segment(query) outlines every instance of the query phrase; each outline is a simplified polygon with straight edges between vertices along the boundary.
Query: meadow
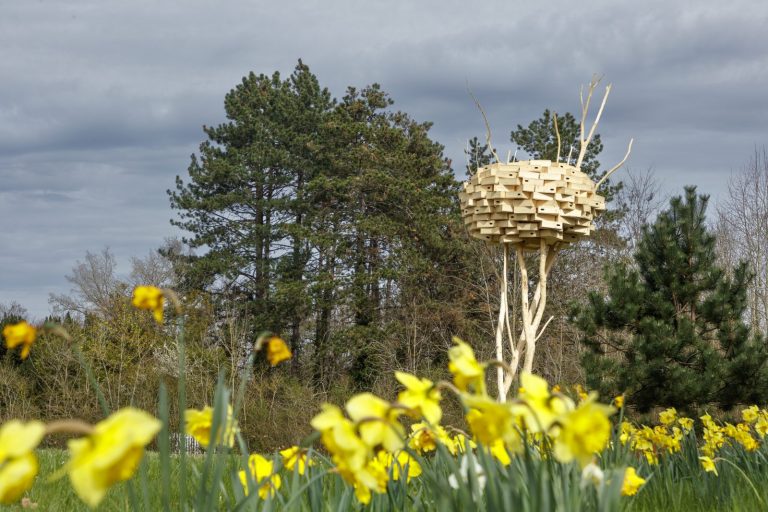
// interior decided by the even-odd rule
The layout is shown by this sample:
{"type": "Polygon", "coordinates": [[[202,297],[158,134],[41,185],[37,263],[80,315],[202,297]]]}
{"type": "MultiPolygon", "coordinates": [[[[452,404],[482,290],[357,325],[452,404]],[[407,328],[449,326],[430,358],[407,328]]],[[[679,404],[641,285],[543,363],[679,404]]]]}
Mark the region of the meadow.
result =
{"type": "MultiPolygon", "coordinates": [[[[401,389],[393,402],[366,392],[351,396],[343,408],[326,403],[310,422],[315,432],[298,445],[272,454],[252,453],[238,426],[245,385],[230,390],[222,372],[210,407],[187,409],[184,372],[185,348],[181,335],[178,343],[181,374],[175,410],[182,411],[179,426],[206,449],[203,454],[189,454],[185,444],[173,449],[168,390],[161,384],[156,414],[129,407],[110,412],[98,382],[92,379],[94,398],[103,407],[105,419],[93,425],[75,419],[48,422],[11,420],[0,426],[0,500],[8,509],[73,510],[497,510],[562,511],[595,510],[758,510],[766,508],[768,461],[764,439],[768,431],[768,411],[754,406],[742,408],[731,421],[706,414],[698,418],[685,417],[672,408],[661,411],[645,425],[625,420],[631,408],[620,395],[606,404],[579,386],[562,388],[531,374],[522,374],[516,395],[501,404],[486,391],[486,372],[495,363],[477,360],[471,346],[456,338],[448,353],[451,381],[434,382],[405,372],[394,372],[401,389]],[[466,430],[441,425],[444,400],[450,393],[462,403],[466,430]],[[66,436],[68,449],[37,448],[44,438],[66,436]]],[[[275,366],[293,356],[282,339],[266,333],[260,337],[243,372],[250,372],[256,353],[261,353],[275,366]]],[[[23,322],[3,330],[7,347],[28,355],[34,348],[37,329],[23,322]]],[[[134,306],[152,311],[161,323],[166,297],[173,298],[172,291],[148,287],[134,291],[134,306]]],[[[69,335],[59,325],[47,324],[40,328],[62,337],[69,335]]],[[[89,378],[94,376],[83,358],[89,378]]]]}

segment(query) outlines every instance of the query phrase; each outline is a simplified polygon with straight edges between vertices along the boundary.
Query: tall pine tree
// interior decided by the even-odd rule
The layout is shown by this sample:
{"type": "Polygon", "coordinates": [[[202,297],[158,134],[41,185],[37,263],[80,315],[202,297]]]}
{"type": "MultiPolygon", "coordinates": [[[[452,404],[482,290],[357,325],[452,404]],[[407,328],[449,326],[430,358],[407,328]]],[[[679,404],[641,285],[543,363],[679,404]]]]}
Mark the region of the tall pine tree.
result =
{"type": "Polygon", "coordinates": [[[655,406],[671,406],[688,409],[712,403],[728,408],[738,403],[765,403],[768,390],[768,353],[763,338],[751,334],[743,319],[746,303],[746,291],[750,276],[745,264],[740,264],[730,277],[716,264],[715,239],[706,226],[705,217],[708,197],[697,195],[694,187],[686,187],[685,196],[672,199],[669,209],[661,214],[653,225],[646,227],[634,257],[636,266],[617,262],[606,269],[607,295],[590,291],[587,305],[575,308],[574,319],[585,335],[582,340],[588,349],[583,359],[588,385],[609,396],[627,392],[629,402],[644,412],[655,406]]]}

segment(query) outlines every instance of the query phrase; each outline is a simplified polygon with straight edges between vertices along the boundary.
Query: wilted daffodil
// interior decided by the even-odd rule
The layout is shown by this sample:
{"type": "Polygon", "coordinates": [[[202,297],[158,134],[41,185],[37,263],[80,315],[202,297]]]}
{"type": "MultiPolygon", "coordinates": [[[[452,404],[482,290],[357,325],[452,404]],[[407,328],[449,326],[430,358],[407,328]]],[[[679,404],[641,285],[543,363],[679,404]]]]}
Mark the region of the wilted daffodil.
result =
{"type": "Polygon", "coordinates": [[[361,393],[352,397],[346,404],[346,409],[350,417],[356,424],[362,440],[371,448],[381,445],[388,451],[395,452],[403,447],[405,435],[403,426],[397,419],[401,411],[392,407],[390,403],[370,393],[361,393]]]}
{"type": "MultiPolygon", "coordinates": [[[[281,486],[281,477],[277,474],[273,474],[273,462],[258,454],[251,454],[248,461],[248,466],[253,480],[259,487],[258,493],[261,499],[267,499],[267,497],[273,496],[281,486]]],[[[248,495],[248,478],[245,470],[239,471],[239,478],[243,487],[245,494],[248,495]]]]}
{"type": "Polygon", "coordinates": [[[25,424],[18,420],[12,420],[0,427],[0,504],[11,504],[20,499],[24,492],[31,488],[38,471],[38,464],[37,459],[33,451],[43,438],[45,431],[45,425],[38,421],[31,421],[25,424]]]}
{"type": "Polygon", "coordinates": [[[25,321],[18,322],[20,323],[6,325],[3,329],[3,334],[7,349],[14,349],[21,344],[20,358],[25,359],[28,357],[31,347],[35,340],[37,335],[37,329],[25,321]]]}
{"type": "Polygon", "coordinates": [[[632,496],[636,494],[640,487],[646,483],[646,480],[638,475],[633,467],[630,466],[626,469],[622,486],[621,493],[624,496],[632,496]]]}
{"type": "MultiPolygon", "coordinates": [[[[213,415],[214,411],[210,406],[205,406],[202,410],[188,409],[185,412],[185,432],[189,435],[193,436],[201,446],[206,447],[210,444],[212,436],[211,430],[213,426],[214,419],[213,415]]],[[[224,444],[230,447],[234,445],[235,436],[239,429],[236,421],[233,417],[233,411],[231,406],[228,406],[226,420],[219,423],[219,433],[216,437],[214,442],[224,444]]]]}
{"type": "Polygon", "coordinates": [[[71,458],[66,467],[75,492],[89,507],[96,507],[102,500],[109,488],[116,483],[130,479],[134,474],[143,456],[145,446],[151,442],[161,427],[160,421],[144,411],[129,407],[118,411],[96,425],[91,434],[83,438],[73,439],[68,442],[71,458]]]}
{"type": "Polygon", "coordinates": [[[133,290],[132,305],[139,309],[145,309],[151,311],[157,323],[163,323],[164,296],[162,290],[153,286],[138,286],[133,290]]]}
{"type": "Polygon", "coordinates": [[[486,368],[476,360],[473,350],[469,345],[458,338],[454,336],[453,340],[456,345],[449,350],[449,363],[448,367],[454,378],[454,383],[459,390],[479,394],[486,394],[484,370],[486,368]]]}
{"type": "Polygon", "coordinates": [[[439,404],[441,397],[440,391],[435,386],[433,382],[427,379],[422,379],[408,373],[396,371],[395,377],[406,389],[398,394],[398,402],[411,410],[410,414],[414,415],[419,418],[423,417],[428,422],[435,425],[439,424],[442,417],[442,410],[439,404]]]}
{"type": "Polygon", "coordinates": [[[266,358],[273,367],[283,361],[288,360],[292,357],[292,353],[284,341],[280,337],[272,336],[266,342],[266,358]]]}
{"type": "Polygon", "coordinates": [[[314,466],[314,460],[308,460],[307,451],[297,446],[292,446],[279,452],[283,459],[283,464],[289,471],[293,471],[298,465],[298,472],[300,475],[304,475],[306,470],[307,465],[314,466]]]}

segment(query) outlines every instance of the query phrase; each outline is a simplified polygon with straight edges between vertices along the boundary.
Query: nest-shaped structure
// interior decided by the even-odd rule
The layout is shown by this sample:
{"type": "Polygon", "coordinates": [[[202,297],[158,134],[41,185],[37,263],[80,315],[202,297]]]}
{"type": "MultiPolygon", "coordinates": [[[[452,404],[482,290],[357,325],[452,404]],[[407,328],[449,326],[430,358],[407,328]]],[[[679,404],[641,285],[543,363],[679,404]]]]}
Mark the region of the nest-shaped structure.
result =
{"type": "Polygon", "coordinates": [[[593,220],[597,214],[605,209],[605,199],[596,193],[595,183],[581,170],[571,165],[547,160],[530,160],[507,163],[495,163],[482,167],[468,180],[463,185],[463,191],[459,193],[464,221],[471,236],[492,243],[521,244],[525,250],[538,250],[542,239],[549,245],[570,243],[587,236],[594,230],[593,220]]]}

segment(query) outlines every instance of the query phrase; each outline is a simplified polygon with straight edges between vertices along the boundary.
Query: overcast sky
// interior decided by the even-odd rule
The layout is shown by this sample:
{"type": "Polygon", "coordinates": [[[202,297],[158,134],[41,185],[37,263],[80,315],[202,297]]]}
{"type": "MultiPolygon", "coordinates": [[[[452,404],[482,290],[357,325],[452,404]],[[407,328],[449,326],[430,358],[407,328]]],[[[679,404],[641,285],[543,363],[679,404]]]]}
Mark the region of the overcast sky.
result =
{"type": "Polygon", "coordinates": [[[606,167],[622,159],[629,137],[636,138],[629,166],[636,171],[652,168],[669,193],[678,193],[688,183],[717,198],[724,196],[730,175],[744,167],[755,147],[768,144],[768,1],[552,1],[540,2],[392,1],[215,2],[211,1],[0,1],[0,303],[19,302],[39,319],[49,311],[48,294],[69,291],[65,276],[85,252],[110,247],[119,260],[119,273],[128,273],[130,256],[143,256],[177,233],[168,222],[173,215],[166,194],[177,174],[185,175],[190,156],[204,138],[201,127],[223,121],[223,97],[247,72],[289,74],[300,57],[336,97],[348,86],[377,82],[394,98],[396,107],[420,121],[433,121],[432,137],[443,144],[457,171],[463,170],[466,139],[484,132],[482,121],[466,91],[467,82],[487,111],[500,155],[515,149],[509,141],[509,130],[537,118],[545,108],[577,113],[579,85],[598,72],[614,86],[599,129],[606,147],[600,159],[606,167]]]}

